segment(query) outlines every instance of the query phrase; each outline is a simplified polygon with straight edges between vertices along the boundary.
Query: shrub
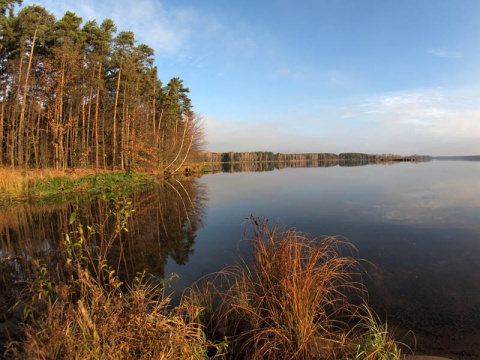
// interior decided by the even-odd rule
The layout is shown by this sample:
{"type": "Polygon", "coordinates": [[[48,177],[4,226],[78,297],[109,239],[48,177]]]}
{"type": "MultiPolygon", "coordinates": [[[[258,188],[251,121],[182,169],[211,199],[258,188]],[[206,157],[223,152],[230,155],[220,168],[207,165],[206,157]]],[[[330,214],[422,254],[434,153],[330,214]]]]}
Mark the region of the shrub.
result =
{"type": "Polygon", "coordinates": [[[253,251],[253,258],[251,263],[244,259],[239,264],[223,270],[210,285],[211,291],[195,291],[207,308],[209,303],[216,321],[205,324],[214,332],[226,335],[235,357],[253,359],[304,359],[327,358],[339,353],[344,349],[351,319],[356,316],[358,307],[351,300],[352,293],[361,298],[364,292],[363,286],[353,278],[358,273],[359,263],[353,257],[342,255],[342,250],[353,250],[352,245],[336,237],[327,237],[320,239],[313,239],[293,229],[282,230],[277,228],[269,229],[266,222],[259,224],[258,219],[251,219],[257,224],[254,236],[250,240],[253,251]],[[219,297],[218,304],[214,305],[213,292],[219,297]]]}

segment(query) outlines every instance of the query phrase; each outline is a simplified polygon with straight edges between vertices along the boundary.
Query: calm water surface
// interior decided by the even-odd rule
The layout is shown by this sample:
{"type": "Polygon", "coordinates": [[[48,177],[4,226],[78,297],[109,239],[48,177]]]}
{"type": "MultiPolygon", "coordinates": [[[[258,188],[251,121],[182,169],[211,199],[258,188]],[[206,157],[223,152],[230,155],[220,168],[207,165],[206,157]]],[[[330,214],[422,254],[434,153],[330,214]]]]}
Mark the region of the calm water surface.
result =
{"type": "Polygon", "coordinates": [[[246,251],[242,244],[243,232],[249,228],[246,218],[251,214],[316,236],[327,235],[342,235],[357,246],[360,257],[373,263],[366,268],[371,277],[366,279],[369,288],[370,302],[382,317],[387,316],[390,324],[396,327],[400,338],[408,330],[414,330],[418,343],[418,350],[455,357],[480,357],[480,162],[434,161],[425,163],[404,163],[392,165],[374,165],[355,167],[343,167],[287,169],[268,172],[224,173],[205,176],[198,181],[206,187],[208,195],[204,217],[204,227],[198,230],[194,252],[186,266],[179,266],[171,261],[167,263],[165,273],[178,272],[180,286],[186,285],[203,274],[213,272],[235,261],[238,251],[246,251]]]}
{"type": "MultiPolygon", "coordinates": [[[[295,228],[312,236],[341,235],[357,246],[359,257],[371,262],[365,266],[369,276],[364,278],[369,290],[369,302],[380,315],[396,328],[399,340],[410,329],[416,334],[419,352],[465,359],[480,359],[480,162],[454,161],[435,161],[425,163],[406,163],[349,167],[296,168],[259,172],[219,173],[196,178],[169,180],[154,190],[135,195],[132,200],[135,211],[121,245],[112,251],[112,258],[122,251],[121,261],[112,259],[113,263],[122,263],[126,266],[125,276],[147,269],[155,277],[168,277],[172,272],[180,275],[172,284],[177,294],[202,276],[219,270],[237,261],[239,252],[248,256],[248,247],[243,232],[252,233],[252,228],[246,219],[251,215],[268,219],[270,223],[295,228]]],[[[16,286],[28,278],[28,258],[42,258],[44,263],[55,264],[63,234],[72,231],[68,222],[71,212],[76,209],[84,224],[105,224],[105,233],[113,225],[104,219],[119,209],[114,202],[96,200],[83,202],[75,206],[67,204],[53,205],[20,204],[14,207],[0,207],[0,258],[20,258],[14,261],[0,262],[0,312],[4,313],[11,304],[17,292],[16,286]]]]}

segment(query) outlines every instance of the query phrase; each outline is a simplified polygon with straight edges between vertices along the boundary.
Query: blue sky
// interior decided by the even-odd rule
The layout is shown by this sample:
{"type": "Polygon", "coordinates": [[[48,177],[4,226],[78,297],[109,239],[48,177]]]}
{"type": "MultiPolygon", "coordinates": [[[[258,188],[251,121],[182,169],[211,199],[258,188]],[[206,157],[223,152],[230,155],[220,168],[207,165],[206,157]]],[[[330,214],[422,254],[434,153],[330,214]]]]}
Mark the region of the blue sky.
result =
{"type": "Polygon", "coordinates": [[[69,9],[86,20],[112,18],[120,30],[133,30],[138,41],[154,48],[160,78],[166,83],[171,77],[179,76],[190,89],[194,110],[204,118],[208,151],[351,152],[448,155],[480,154],[480,0],[249,0],[241,1],[215,0],[42,0],[36,1],[24,0],[24,5],[35,3],[44,6],[59,19],[69,9]]]}

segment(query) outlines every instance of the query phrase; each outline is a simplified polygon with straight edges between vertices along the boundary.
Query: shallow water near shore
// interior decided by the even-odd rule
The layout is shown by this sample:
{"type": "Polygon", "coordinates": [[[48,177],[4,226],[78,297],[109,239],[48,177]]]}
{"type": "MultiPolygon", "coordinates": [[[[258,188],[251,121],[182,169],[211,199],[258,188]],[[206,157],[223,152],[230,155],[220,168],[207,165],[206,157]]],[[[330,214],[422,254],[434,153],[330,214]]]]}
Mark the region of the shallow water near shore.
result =
{"type": "MultiPolygon", "coordinates": [[[[366,259],[365,268],[368,274],[364,279],[369,291],[369,303],[392,328],[397,328],[397,338],[413,345],[412,336],[402,337],[411,329],[417,338],[417,353],[448,356],[452,358],[480,358],[480,162],[454,161],[433,161],[424,163],[400,163],[391,165],[339,166],[277,169],[263,166],[261,172],[218,173],[206,175],[201,178],[170,179],[156,189],[133,195],[127,199],[135,210],[128,225],[129,231],[111,254],[112,264],[121,264],[123,277],[127,278],[146,268],[153,279],[169,277],[172,272],[180,276],[170,282],[176,296],[202,276],[219,270],[238,261],[239,252],[248,258],[248,245],[243,239],[251,233],[250,215],[268,219],[270,224],[295,228],[316,237],[327,235],[341,235],[356,246],[359,258],[366,259]]],[[[72,231],[68,221],[72,212],[76,210],[83,224],[104,224],[106,232],[111,225],[105,219],[120,208],[115,201],[97,200],[93,202],[38,207],[33,204],[18,204],[14,207],[0,208],[0,254],[2,258],[2,273],[1,310],[5,312],[24,280],[28,279],[28,259],[37,258],[53,266],[57,260],[57,250],[64,234],[72,231]]]]}

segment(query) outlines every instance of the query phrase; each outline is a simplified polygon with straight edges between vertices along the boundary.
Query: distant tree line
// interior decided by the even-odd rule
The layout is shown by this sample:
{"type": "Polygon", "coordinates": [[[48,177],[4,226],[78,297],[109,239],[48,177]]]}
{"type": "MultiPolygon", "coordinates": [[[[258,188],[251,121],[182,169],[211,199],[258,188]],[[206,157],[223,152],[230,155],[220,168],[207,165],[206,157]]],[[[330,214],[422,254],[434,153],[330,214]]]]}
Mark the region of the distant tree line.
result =
{"type": "Polygon", "coordinates": [[[165,86],[159,78],[153,49],[144,44],[138,44],[132,31],[118,31],[111,18],[98,23],[94,19],[83,23],[82,18],[68,11],[58,20],[45,8],[35,5],[22,8],[15,15],[15,5],[20,5],[22,0],[2,0],[0,4],[0,166],[65,169],[69,167],[117,168],[126,169],[137,166],[175,169],[191,159],[201,149],[203,136],[200,118],[193,111],[188,89],[180,78],[174,77],[165,86]]]}
{"type": "Polygon", "coordinates": [[[200,161],[212,163],[225,163],[248,162],[288,162],[331,161],[342,161],[371,162],[394,161],[423,161],[431,159],[429,156],[421,155],[402,156],[397,154],[379,154],[353,153],[342,153],[338,154],[328,153],[312,153],[290,154],[267,152],[226,152],[222,153],[214,152],[203,152],[198,155],[200,161]]]}

